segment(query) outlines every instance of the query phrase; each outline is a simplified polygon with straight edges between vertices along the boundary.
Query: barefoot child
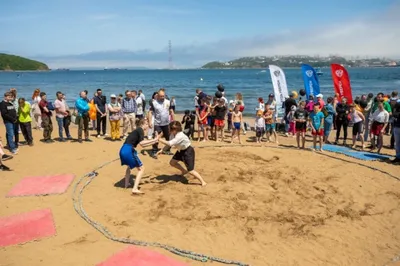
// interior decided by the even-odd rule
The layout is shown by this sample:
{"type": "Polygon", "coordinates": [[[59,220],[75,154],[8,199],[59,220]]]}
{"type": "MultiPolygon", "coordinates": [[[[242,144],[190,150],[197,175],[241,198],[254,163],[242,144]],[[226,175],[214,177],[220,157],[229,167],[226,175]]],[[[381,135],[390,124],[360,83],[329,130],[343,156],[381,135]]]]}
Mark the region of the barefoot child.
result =
{"type": "Polygon", "coordinates": [[[188,137],[182,132],[182,125],[178,121],[174,121],[169,124],[171,136],[169,141],[159,138],[159,142],[163,144],[177,149],[177,151],[171,160],[170,163],[171,166],[181,171],[181,174],[184,175],[188,173],[199,180],[202,186],[206,186],[207,184],[203,179],[198,172],[194,170],[195,162],[195,152],[188,137]],[[179,163],[181,160],[185,165],[187,170],[184,169],[179,163]]]}
{"type": "Polygon", "coordinates": [[[322,140],[323,135],[324,131],[323,132],[324,118],[324,114],[320,111],[320,107],[319,103],[315,103],[313,109],[314,109],[309,118],[310,125],[312,129],[313,141],[313,150],[315,150],[316,149],[317,135],[319,139],[320,151],[323,151],[322,146],[323,141],[322,140]]]}
{"type": "Polygon", "coordinates": [[[241,145],[240,134],[240,130],[242,122],[242,114],[240,111],[240,105],[236,105],[233,113],[232,114],[232,126],[233,130],[232,133],[232,137],[231,144],[232,142],[233,144],[235,135],[237,135],[239,142],[241,145]]]}
{"type": "Polygon", "coordinates": [[[139,145],[143,147],[149,146],[158,142],[158,138],[156,135],[156,138],[151,140],[144,140],[144,132],[147,132],[148,128],[148,123],[147,119],[140,119],[137,124],[137,128],[129,134],[120,150],[119,156],[120,154],[121,165],[126,165],[127,167],[125,177],[125,188],[129,187],[129,181],[131,169],[137,168],[138,172],[135,179],[134,185],[132,190],[132,194],[144,194],[138,188],[141,179],[144,173],[144,167],[138,156],[137,152],[135,148],[139,145]]]}
{"type": "Polygon", "coordinates": [[[269,142],[272,140],[270,138],[272,134],[274,135],[274,139],[275,143],[278,143],[278,140],[275,127],[274,110],[269,104],[266,104],[265,107],[264,115],[265,123],[265,130],[266,134],[267,142],[269,142]]]}
{"type": "Polygon", "coordinates": [[[351,104],[350,107],[350,114],[351,120],[353,124],[353,130],[352,147],[353,149],[356,148],[356,139],[360,137],[362,146],[362,149],[364,149],[364,138],[360,136],[362,136],[363,136],[363,127],[365,119],[364,115],[360,112],[361,111],[356,110],[356,106],[353,104],[351,104]]]}
{"type": "Polygon", "coordinates": [[[201,101],[201,104],[196,108],[196,112],[198,123],[198,140],[200,143],[201,137],[200,139],[201,133],[202,131],[203,135],[203,139],[204,143],[207,139],[208,141],[208,132],[206,127],[207,127],[208,120],[207,118],[209,111],[208,105],[206,104],[206,100],[204,97],[201,101]]]}
{"type": "Polygon", "coordinates": [[[215,119],[215,124],[216,128],[215,133],[215,141],[224,141],[224,128],[225,124],[224,123],[227,110],[224,99],[220,99],[219,98],[218,103],[214,108],[215,112],[216,112],[215,119]],[[221,138],[221,140],[219,140],[219,139],[219,134],[221,138]]]}
{"type": "Polygon", "coordinates": [[[264,134],[265,122],[265,120],[263,114],[263,110],[261,109],[259,109],[256,114],[255,125],[256,135],[256,139],[257,143],[261,143],[261,140],[264,134]]]}
{"type": "Polygon", "coordinates": [[[300,150],[300,137],[302,143],[301,148],[304,149],[305,143],[305,134],[307,129],[307,125],[308,113],[305,109],[305,105],[306,105],[304,101],[299,102],[299,109],[296,110],[294,116],[296,132],[296,135],[297,145],[300,150]]]}

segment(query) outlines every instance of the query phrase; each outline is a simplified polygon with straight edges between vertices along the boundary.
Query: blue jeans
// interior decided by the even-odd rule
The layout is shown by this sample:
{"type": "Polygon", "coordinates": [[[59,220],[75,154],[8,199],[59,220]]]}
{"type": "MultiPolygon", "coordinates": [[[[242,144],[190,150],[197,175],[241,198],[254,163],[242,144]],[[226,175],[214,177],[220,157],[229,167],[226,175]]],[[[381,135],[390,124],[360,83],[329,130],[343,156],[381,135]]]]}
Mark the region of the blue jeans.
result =
{"type": "Polygon", "coordinates": [[[15,132],[15,128],[17,128],[17,135],[18,133],[18,127],[13,123],[7,122],[5,123],[6,133],[6,137],[8,145],[10,151],[13,151],[17,149],[17,145],[14,141],[15,132]]]}
{"type": "Polygon", "coordinates": [[[399,158],[400,160],[400,127],[395,127],[394,130],[395,150],[396,148],[396,158],[399,158]]]}
{"type": "Polygon", "coordinates": [[[325,120],[324,123],[324,136],[327,137],[328,137],[331,131],[333,123],[333,121],[325,120]]]}
{"type": "Polygon", "coordinates": [[[55,117],[57,118],[56,119],[58,126],[59,138],[62,139],[63,139],[64,122],[64,118],[55,117]]]}

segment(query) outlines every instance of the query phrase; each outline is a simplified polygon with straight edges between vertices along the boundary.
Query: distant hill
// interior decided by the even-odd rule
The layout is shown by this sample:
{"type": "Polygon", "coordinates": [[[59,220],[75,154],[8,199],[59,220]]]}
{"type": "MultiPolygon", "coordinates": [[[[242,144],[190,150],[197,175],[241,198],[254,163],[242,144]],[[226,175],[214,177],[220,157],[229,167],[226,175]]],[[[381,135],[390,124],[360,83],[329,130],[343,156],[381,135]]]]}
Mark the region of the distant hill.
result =
{"type": "Polygon", "coordinates": [[[0,53],[0,70],[7,71],[25,71],[29,70],[31,71],[40,70],[44,71],[49,70],[48,66],[45,64],[41,62],[14,55],[4,54],[5,53],[0,53]]]}
{"type": "Polygon", "coordinates": [[[206,64],[201,68],[208,69],[229,69],[252,68],[267,68],[270,64],[282,67],[300,67],[302,63],[311,65],[314,67],[330,67],[330,64],[334,63],[341,64],[352,67],[392,67],[399,66],[400,63],[395,60],[384,58],[377,58],[365,59],[355,58],[347,59],[343,57],[337,56],[324,57],[314,56],[293,55],[291,56],[278,56],[268,57],[264,56],[252,57],[245,57],[225,62],[214,61],[206,64]]]}

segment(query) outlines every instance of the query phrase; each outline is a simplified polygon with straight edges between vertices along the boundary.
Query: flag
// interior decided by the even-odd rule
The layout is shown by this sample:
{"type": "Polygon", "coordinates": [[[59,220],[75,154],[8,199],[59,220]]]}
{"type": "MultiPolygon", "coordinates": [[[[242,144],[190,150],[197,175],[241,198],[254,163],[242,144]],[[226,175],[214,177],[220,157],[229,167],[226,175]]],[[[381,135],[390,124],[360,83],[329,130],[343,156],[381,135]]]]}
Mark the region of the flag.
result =
{"type": "Polygon", "coordinates": [[[276,103],[278,114],[279,115],[284,114],[284,109],[283,111],[282,105],[284,102],[286,97],[288,97],[288,92],[286,80],[285,75],[283,71],[280,67],[273,65],[269,65],[269,68],[273,85],[276,103]]]}
{"type": "Polygon", "coordinates": [[[353,102],[352,97],[352,93],[349,76],[347,70],[342,66],[338,64],[331,64],[332,77],[334,86],[335,93],[339,95],[338,99],[340,102],[343,97],[347,98],[347,102],[350,104],[353,102]]]}
{"type": "Polygon", "coordinates": [[[310,95],[316,96],[316,95],[320,94],[320,88],[317,74],[314,68],[309,65],[305,64],[302,64],[301,66],[304,84],[305,89],[306,93],[306,99],[308,100],[310,95]]]}

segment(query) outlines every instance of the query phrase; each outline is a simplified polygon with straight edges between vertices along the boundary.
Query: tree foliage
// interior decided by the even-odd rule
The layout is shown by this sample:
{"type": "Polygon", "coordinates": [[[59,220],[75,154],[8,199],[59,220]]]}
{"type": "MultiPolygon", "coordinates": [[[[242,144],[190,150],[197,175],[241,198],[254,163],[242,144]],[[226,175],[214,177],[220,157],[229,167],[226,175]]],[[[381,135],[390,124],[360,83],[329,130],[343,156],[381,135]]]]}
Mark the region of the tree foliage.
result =
{"type": "Polygon", "coordinates": [[[18,56],[0,53],[0,70],[11,71],[32,70],[30,71],[39,70],[49,70],[48,66],[44,63],[33,60],[18,56]]]}

